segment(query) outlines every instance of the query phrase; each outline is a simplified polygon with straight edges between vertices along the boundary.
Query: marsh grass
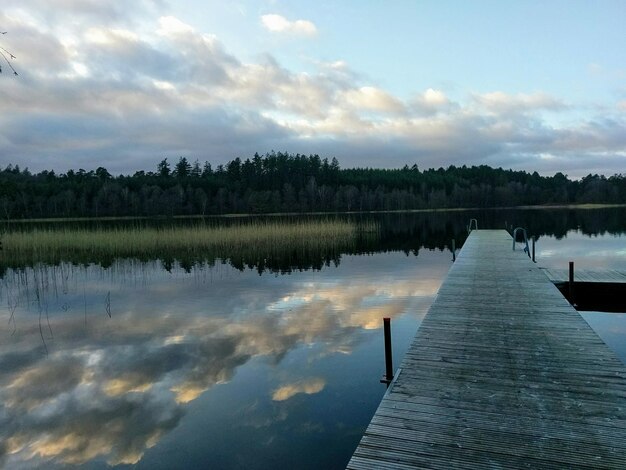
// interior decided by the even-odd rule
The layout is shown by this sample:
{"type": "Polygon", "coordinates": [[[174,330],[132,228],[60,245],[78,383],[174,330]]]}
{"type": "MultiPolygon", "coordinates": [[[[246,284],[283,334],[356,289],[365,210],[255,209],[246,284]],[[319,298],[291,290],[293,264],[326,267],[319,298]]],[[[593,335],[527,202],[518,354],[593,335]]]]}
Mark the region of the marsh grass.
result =
{"type": "Polygon", "coordinates": [[[56,227],[9,231],[2,234],[3,250],[0,254],[0,260],[9,265],[64,261],[95,262],[117,258],[161,259],[173,257],[201,257],[229,259],[278,257],[287,253],[306,255],[314,253],[329,252],[351,248],[359,236],[378,233],[378,226],[372,222],[360,224],[344,220],[318,219],[302,221],[256,221],[220,226],[209,226],[201,223],[185,227],[124,227],[92,229],[73,227],[56,227]]]}

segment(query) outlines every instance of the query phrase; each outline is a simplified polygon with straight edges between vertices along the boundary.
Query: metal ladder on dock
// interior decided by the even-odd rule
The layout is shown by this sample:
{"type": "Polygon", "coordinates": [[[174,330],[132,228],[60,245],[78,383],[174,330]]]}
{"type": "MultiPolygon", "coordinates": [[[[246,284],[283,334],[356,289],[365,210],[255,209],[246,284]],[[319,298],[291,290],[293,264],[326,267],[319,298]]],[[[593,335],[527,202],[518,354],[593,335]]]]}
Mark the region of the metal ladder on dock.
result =
{"type": "Polygon", "coordinates": [[[471,233],[472,230],[478,230],[478,224],[477,219],[473,218],[471,219],[470,220],[468,227],[467,225],[467,230],[468,234],[471,233]]]}
{"type": "Polygon", "coordinates": [[[524,252],[528,254],[529,257],[531,257],[526,228],[518,227],[516,228],[515,228],[512,235],[513,239],[513,243],[512,247],[513,251],[515,251],[517,242],[517,235],[520,230],[523,235],[523,239],[522,243],[524,244],[524,252]]]}

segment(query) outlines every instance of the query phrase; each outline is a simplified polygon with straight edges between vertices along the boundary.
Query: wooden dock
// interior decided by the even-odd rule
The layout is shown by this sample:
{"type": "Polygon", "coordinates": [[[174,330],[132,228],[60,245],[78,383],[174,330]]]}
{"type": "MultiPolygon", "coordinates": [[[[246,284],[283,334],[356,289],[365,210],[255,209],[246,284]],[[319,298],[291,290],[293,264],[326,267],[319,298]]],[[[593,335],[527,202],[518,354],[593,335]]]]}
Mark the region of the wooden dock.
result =
{"type": "Polygon", "coordinates": [[[522,251],[511,251],[511,238],[505,230],[479,230],[471,233],[438,293],[401,365],[348,465],[348,469],[460,469],[560,468],[626,469],[626,367],[567,302],[548,278],[522,251]]]}
{"type": "MultiPolygon", "coordinates": [[[[618,270],[588,270],[586,269],[580,270],[575,269],[574,272],[574,281],[577,282],[602,283],[626,283],[626,271],[618,270]]],[[[569,271],[565,269],[540,268],[553,284],[554,283],[565,283],[569,281],[569,271]]]]}

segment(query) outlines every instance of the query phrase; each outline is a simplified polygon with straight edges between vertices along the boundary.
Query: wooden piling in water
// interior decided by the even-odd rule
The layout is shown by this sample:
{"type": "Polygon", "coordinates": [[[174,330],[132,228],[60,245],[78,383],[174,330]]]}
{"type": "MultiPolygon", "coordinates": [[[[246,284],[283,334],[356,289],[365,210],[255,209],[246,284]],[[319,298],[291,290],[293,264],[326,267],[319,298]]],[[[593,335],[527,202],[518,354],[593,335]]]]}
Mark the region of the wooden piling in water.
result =
{"type": "Polygon", "coordinates": [[[568,299],[573,306],[574,304],[574,262],[570,260],[569,265],[569,270],[568,289],[569,299],[568,299]]]}
{"type": "Polygon", "coordinates": [[[389,384],[393,379],[393,367],[392,352],[391,335],[390,318],[387,317],[383,318],[384,330],[384,338],[385,360],[385,377],[383,381],[389,384]]]}

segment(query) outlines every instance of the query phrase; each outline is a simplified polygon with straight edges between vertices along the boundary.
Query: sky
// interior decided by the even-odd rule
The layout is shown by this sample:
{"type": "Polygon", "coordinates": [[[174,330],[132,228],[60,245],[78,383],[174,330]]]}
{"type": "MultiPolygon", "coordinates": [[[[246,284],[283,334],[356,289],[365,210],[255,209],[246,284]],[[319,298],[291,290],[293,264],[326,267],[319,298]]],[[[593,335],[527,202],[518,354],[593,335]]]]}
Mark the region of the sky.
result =
{"type": "Polygon", "coordinates": [[[559,171],[575,179],[593,172],[609,176],[626,170],[626,1],[585,1],[382,1],[186,0],[2,0],[0,20],[0,46],[17,57],[11,61],[19,76],[3,61],[0,77],[0,168],[15,163],[32,171],[106,167],[114,175],[154,169],[164,157],[175,163],[181,156],[215,165],[273,150],[338,158],[342,168],[365,167],[395,168],[415,164],[421,169],[481,164],[551,175],[559,171]]]}

